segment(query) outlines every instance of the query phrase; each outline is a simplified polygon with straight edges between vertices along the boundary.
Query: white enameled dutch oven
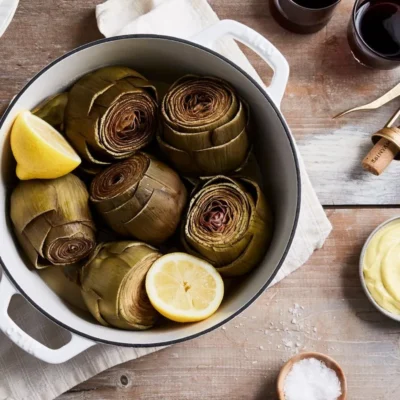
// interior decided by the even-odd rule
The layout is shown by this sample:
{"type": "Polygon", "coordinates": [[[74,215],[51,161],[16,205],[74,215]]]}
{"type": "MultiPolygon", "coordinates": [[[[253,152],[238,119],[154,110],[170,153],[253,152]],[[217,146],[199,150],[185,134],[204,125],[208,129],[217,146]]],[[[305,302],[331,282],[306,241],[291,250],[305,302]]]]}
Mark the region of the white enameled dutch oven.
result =
{"type": "Polygon", "coordinates": [[[0,189],[0,230],[1,234],[0,259],[4,272],[0,287],[0,329],[16,344],[34,356],[49,363],[62,363],[97,343],[103,343],[121,346],[143,347],[167,345],[194,338],[222,325],[248,307],[267,287],[281,266],[287,254],[295,232],[300,208],[300,176],[295,147],[288,127],[279,109],[289,75],[289,67],[284,57],[268,40],[246,26],[233,21],[221,21],[189,41],[157,35],[131,35],[100,40],[83,46],[65,55],[52,63],[35,76],[12,101],[0,123],[1,184],[0,189]],[[13,237],[9,214],[9,202],[10,192],[15,182],[15,166],[9,145],[9,132],[16,115],[21,109],[31,109],[47,97],[63,90],[83,75],[106,65],[126,65],[138,70],[151,79],[170,81],[188,73],[221,77],[231,83],[250,106],[252,119],[256,130],[254,149],[262,170],[266,194],[272,203],[275,219],[273,241],[261,265],[243,279],[239,280],[234,290],[229,290],[219,310],[207,320],[192,324],[169,324],[145,332],[126,331],[100,325],[92,319],[84,319],[73,311],[52,292],[34,271],[28,269],[13,237]],[[35,340],[19,328],[8,315],[7,310],[13,294],[21,295],[38,310],[57,324],[70,331],[72,335],[71,341],[59,349],[50,349],[35,340]],[[258,53],[275,70],[270,87],[264,88],[233,63],[211,50],[215,41],[226,35],[233,37],[258,53]]]}

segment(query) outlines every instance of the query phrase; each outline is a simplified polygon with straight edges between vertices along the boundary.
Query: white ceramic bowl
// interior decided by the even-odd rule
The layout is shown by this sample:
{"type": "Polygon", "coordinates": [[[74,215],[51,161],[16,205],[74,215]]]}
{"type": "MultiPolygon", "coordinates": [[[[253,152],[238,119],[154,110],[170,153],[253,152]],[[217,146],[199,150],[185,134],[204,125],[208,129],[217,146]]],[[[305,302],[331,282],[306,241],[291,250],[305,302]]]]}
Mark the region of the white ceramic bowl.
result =
{"type": "Polygon", "coordinates": [[[105,39],[82,46],[53,62],[32,79],[14,99],[0,122],[0,154],[1,160],[0,209],[0,260],[5,273],[0,285],[0,328],[10,339],[35,356],[47,362],[58,363],[66,361],[87,348],[99,342],[113,345],[142,347],[167,345],[196,337],[222,325],[245,309],[266,289],[282,264],[289,250],[296,228],[300,207],[301,191],[300,176],[295,146],[288,127],[278,108],[287,83],[289,70],[288,64],[280,52],[262,36],[245,26],[233,21],[222,21],[189,41],[169,37],[153,35],[132,35],[105,39]],[[257,130],[254,136],[254,149],[263,173],[264,188],[274,210],[275,224],[272,242],[260,266],[247,276],[237,280],[235,290],[228,291],[219,310],[207,320],[193,324],[169,324],[144,332],[126,331],[100,325],[93,319],[85,319],[62,302],[46,285],[35,272],[29,270],[12,234],[12,228],[9,218],[9,195],[15,184],[15,166],[9,146],[9,132],[16,115],[21,109],[31,109],[47,97],[67,88],[81,76],[106,65],[124,65],[133,67],[148,77],[166,81],[172,81],[188,73],[221,77],[231,83],[250,106],[252,120],[257,130]],[[19,293],[36,308],[53,321],[72,332],[72,340],[60,349],[50,349],[31,338],[16,325],[7,314],[8,303],[14,293],[19,293]],[[263,87],[233,63],[209,49],[215,41],[226,34],[230,35],[243,42],[257,52],[274,70],[274,76],[268,88],[263,87]]]}
{"type": "Polygon", "coordinates": [[[2,36],[8,27],[11,22],[13,18],[19,3],[19,0],[0,0],[0,37],[2,36]]]}
{"type": "Polygon", "coordinates": [[[394,217],[388,220],[387,220],[378,226],[369,236],[364,245],[360,256],[359,269],[359,273],[361,284],[366,295],[370,301],[375,307],[379,311],[386,316],[396,321],[400,322],[400,315],[393,314],[385,309],[379,305],[373,297],[368,288],[366,284],[364,275],[363,270],[363,262],[367,248],[371,240],[374,236],[376,234],[385,226],[393,221],[400,219],[400,217],[394,217]]]}

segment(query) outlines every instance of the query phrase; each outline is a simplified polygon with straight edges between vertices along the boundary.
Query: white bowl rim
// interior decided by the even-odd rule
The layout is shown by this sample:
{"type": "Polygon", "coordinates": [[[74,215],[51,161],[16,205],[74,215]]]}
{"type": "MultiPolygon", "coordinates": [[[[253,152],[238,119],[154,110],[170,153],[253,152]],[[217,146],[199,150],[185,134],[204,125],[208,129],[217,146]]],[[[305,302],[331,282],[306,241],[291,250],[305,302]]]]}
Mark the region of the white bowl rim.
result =
{"type": "Polygon", "coordinates": [[[31,298],[24,292],[7,267],[0,256],[0,265],[8,279],[23,297],[36,309],[56,324],[73,333],[96,342],[124,347],[142,348],[172,345],[199,337],[222,326],[240,314],[254,302],[268,287],[284,263],[293,241],[297,228],[300,214],[301,202],[301,178],[299,162],[295,143],[290,130],[281,112],[269,95],[254,78],[233,62],[213,50],[196,43],[183,39],[171,36],[151,34],[130,34],[101,39],[87,43],[72,50],[64,54],[50,63],[38,72],[18,93],[12,100],[0,119],[0,130],[10,111],[15,105],[21,96],[30,86],[33,82],[55,65],[61,61],[87,48],[93,47],[99,44],[129,39],[156,39],[169,40],[185,44],[207,52],[221,59],[236,69],[260,91],[274,110],[277,116],[281,122],[289,142],[292,152],[296,174],[297,192],[295,217],[293,223],[292,229],[285,249],[279,262],[278,262],[274,271],[259,291],[255,293],[251,299],[236,311],[218,323],[208,328],[185,337],[168,341],[142,344],[129,343],[116,341],[111,341],[84,333],[66,324],[44,310],[31,298]]]}
{"type": "Polygon", "coordinates": [[[382,229],[387,225],[392,222],[396,220],[400,220],[400,216],[396,216],[389,219],[385,221],[376,227],[368,237],[363,246],[360,257],[359,264],[359,274],[362,287],[367,297],[374,306],[379,311],[386,316],[400,323],[400,314],[398,315],[392,313],[388,311],[379,305],[373,297],[368,288],[366,284],[364,275],[363,270],[363,262],[367,248],[372,238],[382,229]]]}

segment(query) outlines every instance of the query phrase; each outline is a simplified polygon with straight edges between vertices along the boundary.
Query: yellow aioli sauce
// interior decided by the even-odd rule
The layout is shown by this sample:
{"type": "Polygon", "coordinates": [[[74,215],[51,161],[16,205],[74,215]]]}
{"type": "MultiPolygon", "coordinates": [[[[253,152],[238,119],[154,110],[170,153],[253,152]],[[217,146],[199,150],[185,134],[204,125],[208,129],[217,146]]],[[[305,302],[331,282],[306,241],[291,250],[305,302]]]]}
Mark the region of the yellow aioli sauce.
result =
{"type": "Polygon", "coordinates": [[[386,310],[394,314],[400,314],[400,219],[389,223],[379,230],[371,239],[368,244],[363,260],[363,271],[367,287],[372,296],[379,305],[386,310]]]}

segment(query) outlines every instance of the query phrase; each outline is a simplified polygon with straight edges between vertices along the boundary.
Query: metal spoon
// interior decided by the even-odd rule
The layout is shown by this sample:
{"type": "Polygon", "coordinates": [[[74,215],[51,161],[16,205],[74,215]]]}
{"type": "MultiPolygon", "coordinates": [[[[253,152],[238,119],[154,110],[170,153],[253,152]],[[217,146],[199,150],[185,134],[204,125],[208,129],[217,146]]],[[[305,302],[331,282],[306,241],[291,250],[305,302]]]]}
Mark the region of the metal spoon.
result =
{"type": "Polygon", "coordinates": [[[379,98],[370,103],[350,109],[339,114],[333,117],[333,119],[339,118],[340,117],[351,112],[356,111],[369,110],[376,109],[384,105],[399,96],[400,96],[400,83],[379,98]]]}

